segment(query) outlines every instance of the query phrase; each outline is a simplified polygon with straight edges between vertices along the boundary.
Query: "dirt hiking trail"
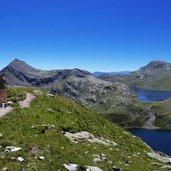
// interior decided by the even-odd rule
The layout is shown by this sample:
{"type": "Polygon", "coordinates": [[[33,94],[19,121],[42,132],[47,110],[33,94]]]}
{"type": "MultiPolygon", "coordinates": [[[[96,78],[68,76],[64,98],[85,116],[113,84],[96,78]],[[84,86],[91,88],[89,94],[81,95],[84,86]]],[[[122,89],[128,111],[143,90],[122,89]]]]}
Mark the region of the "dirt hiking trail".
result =
{"type": "MultiPolygon", "coordinates": [[[[33,94],[29,93],[26,93],[26,98],[24,100],[19,102],[19,103],[20,108],[24,109],[22,108],[28,108],[30,105],[31,101],[35,99],[36,98],[33,94]]],[[[12,112],[13,108],[10,106],[5,107],[7,108],[0,108],[0,118],[7,114],[8,113],[12,112]]]]}

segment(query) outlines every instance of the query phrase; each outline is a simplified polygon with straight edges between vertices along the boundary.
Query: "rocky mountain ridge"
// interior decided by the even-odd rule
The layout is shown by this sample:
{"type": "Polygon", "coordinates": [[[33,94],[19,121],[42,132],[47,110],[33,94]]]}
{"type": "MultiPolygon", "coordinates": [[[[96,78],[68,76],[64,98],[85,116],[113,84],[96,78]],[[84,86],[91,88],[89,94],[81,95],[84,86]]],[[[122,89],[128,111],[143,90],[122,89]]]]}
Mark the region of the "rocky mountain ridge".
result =
{"type": "Polygon", "coordinates": [[[68,70],[70,69],[60,70],[49,70],[51,71],[42,70],[34,68],[27,64],[25,62],[18,59],[16,59],[13,61],[1,71],[1,72],[5,74],[9,84],[12,85],[23,86],[42,87],[47,87],[60,80],[65,79],[70,76],[74,75],[79,77],[83,77],[86,75],[91,75],[91,73],[82,70],[76,69],[68,70]]]}
{"type": "Polygon", "coordinates": [[[24,62],[17,59],[13,60],[8,66],[4,68],[1,72],[5,73],[7,80],[10,85],[24,86],[29,87],[40,87],[47,88],[51,89],[51,93],[69,98],[75,101],[80,103],[85,106],[95,108],[98,112],[102,112],[106,111],[111,110],[117,106],[121,106],[129,103],[130,99],[132,96],[127,86],[118,82],[114,83],[107,82],[95,77],[87,71],[77,69],[67,70],[55,70],[47,71],[36,69],[30,66],[24,62]]]}
{"type": "Polygon", "coordinates": [[[107,81],[114,82],[118,81],[119,82],[126,84],[130,87],[137,87],[147,89],[152,89],[167,90],[171,90],[171,63],[167,63],[163,61],[153,61],[151,62],[145,66],[140,68],[139,70],[132,72],[128,75],[112,75],[106,74],[99,77],[100,78],[107,81]]]}

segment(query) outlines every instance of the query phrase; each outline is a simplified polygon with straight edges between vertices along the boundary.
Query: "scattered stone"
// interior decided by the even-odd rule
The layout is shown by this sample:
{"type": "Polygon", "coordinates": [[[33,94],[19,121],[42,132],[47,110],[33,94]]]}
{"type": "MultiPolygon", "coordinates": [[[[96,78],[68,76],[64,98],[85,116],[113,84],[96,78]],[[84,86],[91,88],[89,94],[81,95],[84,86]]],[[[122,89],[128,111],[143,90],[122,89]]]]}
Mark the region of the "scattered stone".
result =
{"type": "Polygon", "coordinates": [[[87,166],[87,167],[86,171],[102,171],[100,168],[92,166],[87,166]]]}
{"type": "Polygon", "coordinates": [[[19,157],[17,159],[19,162],[23,162],[25,160],[21,157],[19,157]]]}
{"type": "Polygon", "coordinates": [[[162,152],[158,151],[154,152],[157,154],[158,154],[163,157],[170,157],[168,155],[162,152]]]}
{"type": "Polygon", "coordinates": [[[90,171],[103,171],[99,168],[94,166],[87,166],[83,167],[85,166],[82,167],[76,164],[64,164],[63,166],[69,171],[77,171],[81,170],[90,171]]]}
{"type": "Polygon", "coordinates": [[[127,135],[131,135],[129,133],[124,131],[123,133],[127,135]]]}
{"type": "Polygon", "coordinates": [[[38,95],[43,95],[43,92],[39,90],[34,90],[34,93],[38,95]]]}
{"type": "Polygon", "coordinates": [[[171,165],[165,165],[160,168],[162,168],[166,169],[165,168],[171,169],[171,165]]]}
{"type": "Polygon", "coordinates": [[[14,105],[14,102],[10,101],[9,102],[8,100],[7,105],[14,105]]]}
{"type": "Polygon", "coordinates": [[[95,158],[93,161],[94,163],[98,163],[102,161],[103,161],[103,160],[99,158],[95,158]]]}
{"type": "Polygon", "coordinates": [[[98,154],[93,154],[92,156],[96,158],[100,158],[100,155],[98,154]]]}
{"type": "Polygon", "coordinates": [[[46,158],[43,156],[39,156],[40,161],[41,160],[44,160],[46,158]]]}
{"type": "Polygon", "coordinates": [[[72,114],[72,112],[67,111],[66,114],[72,114]]]}
{"type": "Polygon", "coordinates": [[[49,108],[47,108],[47,111],[54,113],[55,111],[49,108]]]}
{"type": "Polygon", "coordinates": [[[129,164],[128,165],[133,163],[130,161],[125,161],[125,164],[129,164]]]}
{"type": "Polygon", "coordinates": [[[4,167],[3,169],[2,167],[2,171],[10,171],[8,167],[4,167]]]}
{"type": "Polygon", "coordinates": [[[1,159],[4,159],[6,157],[2,155],[3,156],[0,156],[1,159]]]}
{"type": "Polygon", "coordinates": [[[63,166],[69,171],[78,171],[79,166],[76,164],[64,164],[63,166]]]}
{"type": "Polygon", "coordinates": [[[3,138],[3,134],[1,132],[0,134],[0,138],[3,138]]]}
{"type": "Polygon", "coordinates": [[[152,165],[160,167],[162,166],[162,164],[154,162],[150,164],[152,164],[152,165]]]}
{"type": "Polygon", "coordinates": [[[7,146],[5,151],[8,152],[16,152],[22,149],[21,147],[9,146],[7,146]]]}
{"type": "Polygon", "coordinates": [[[86,151],[85,154],[88,154],[89,152],[90,151],[86,151]]]}
{"type": "Polygon", "coordinates": [[[95,163],[101,162],[107,160],[106,155],[105,154],[97,155],[99,154],[95,155],[97,154],[93,155],[96,157],[93,161],[95,163]]]}
{"type": "Polygon", "coordinates": [[[153,152],[154,153],[147,153],[148,156],[152,158],[154,158],[164,163],[171,163],[171,158],[167,157],[164,157],[159,154],[157,154],[153,152]]]}
{"type": "Polygon", "coordinates": [[[113,162],[110,160],[108,160],[108,163],[111,165],[113,165],[113,162]]]}
{"type": "Polygon", "coordinates": [[[94,137],[94,135],[90,133],[85,131],[80,131],[82,132],[73,133],[65,132],[65,134],[63,134],[73,142],[81,141],[85,141],[85,140],[90,142],[93,143],[97,143],[102,144],[108,146],[112,145],[116,145],[118,144],[113,141],[107,139],[101,138],[103,137],[98,138],[94,137]]]}
{"type": "Polygon", "coordinates": [[[52,124],[51,126],[51,124],[47,124],[46,126],[46,124],[42,124],[42,126],[46,129],[56,128],[54,127],[56,126],[52,124]]]}
{"type": "Polygon", "coordinates": [[[48,93],[47,96],[49,97],[53,97],[56,96],[50,93],[48,93]]]}
{"type": "Polygon", "coordinates": [[[17,158],[15,157],[11,157],[11,160],[17,160],[17,158]]]}
{"type": "Polygon", "coordinates": [[[101,156],[102,158],[106,158],[106,154],[103,154],[102,152],[101,156]]]}

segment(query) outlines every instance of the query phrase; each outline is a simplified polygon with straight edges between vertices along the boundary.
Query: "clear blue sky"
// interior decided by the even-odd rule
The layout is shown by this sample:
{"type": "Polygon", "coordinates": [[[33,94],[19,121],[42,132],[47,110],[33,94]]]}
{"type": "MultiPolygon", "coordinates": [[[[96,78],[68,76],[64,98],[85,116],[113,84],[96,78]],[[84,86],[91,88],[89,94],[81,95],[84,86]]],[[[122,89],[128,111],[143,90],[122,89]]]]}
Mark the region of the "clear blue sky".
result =
{"type": "Polygon", "coordinates": [[[153,60],[163,60],[171,63],[171,0],[0,0],[0,70],[15,58],[20,59],[37,68],[46,69],[80,68],[91,71],[110,71],[135,70],[153,60]]]}

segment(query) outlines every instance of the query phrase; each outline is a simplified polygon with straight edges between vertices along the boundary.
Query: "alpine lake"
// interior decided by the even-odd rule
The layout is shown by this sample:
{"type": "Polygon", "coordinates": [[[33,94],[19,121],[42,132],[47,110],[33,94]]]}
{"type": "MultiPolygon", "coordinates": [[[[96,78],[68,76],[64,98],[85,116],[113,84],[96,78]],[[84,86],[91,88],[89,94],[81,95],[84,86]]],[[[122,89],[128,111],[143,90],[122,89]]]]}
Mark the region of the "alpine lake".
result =
{"type": "MultiPolygon", "coordinates": [[[[171,156],[171,130],[159,129],[154,130],[139,128],[133,128],[127,130],[137,137],[139,137],[155,151],[160,151],[170,156],[171,156]]],[[[158,101],[162,101],[166,100],[171,97],[171,91],[165,91],[149,90],[134,88],[133,90],[136,95],[138,100],[140,101],[147,102],[158,101]]]]}

